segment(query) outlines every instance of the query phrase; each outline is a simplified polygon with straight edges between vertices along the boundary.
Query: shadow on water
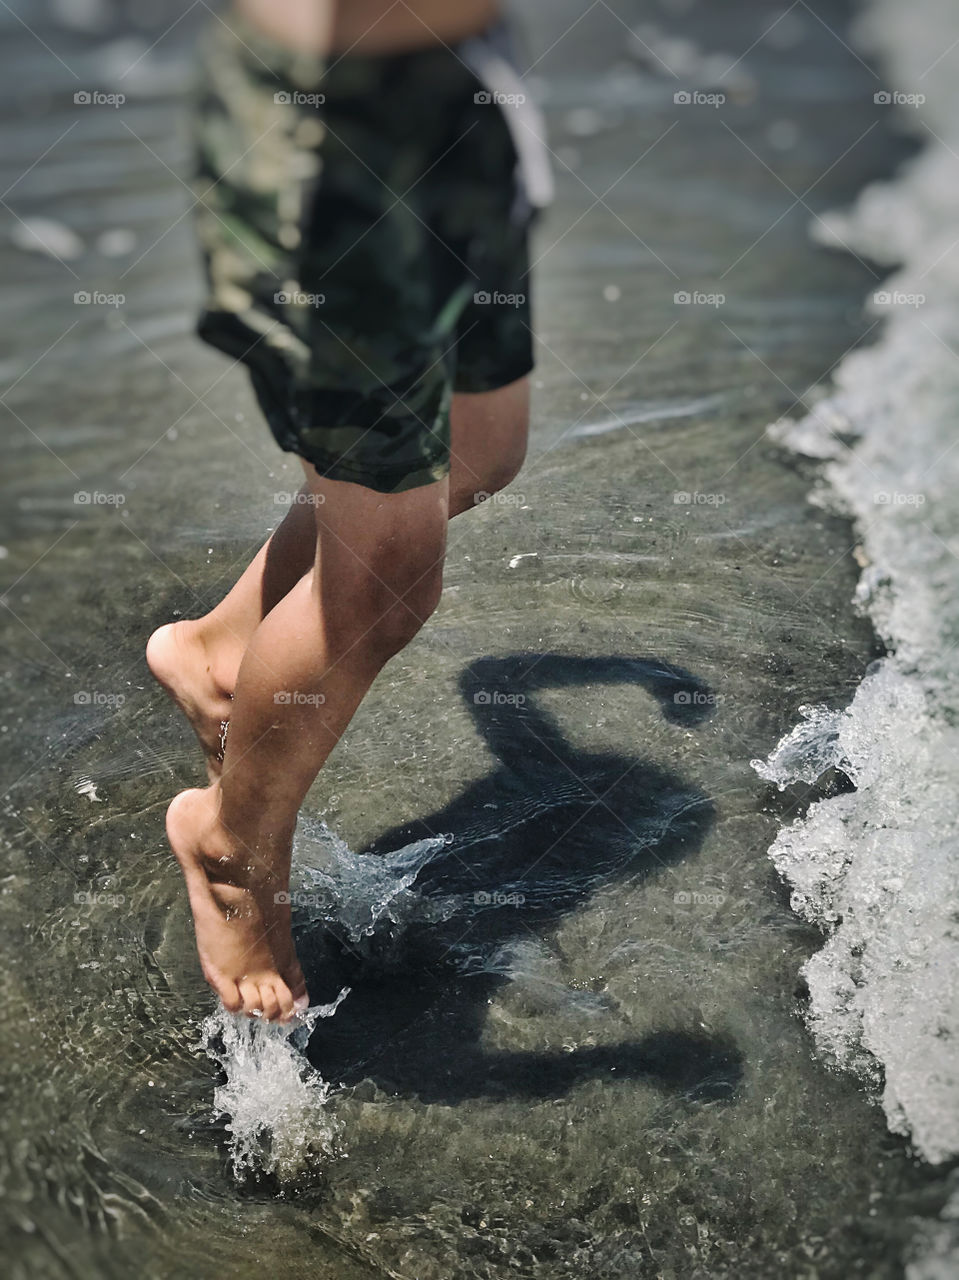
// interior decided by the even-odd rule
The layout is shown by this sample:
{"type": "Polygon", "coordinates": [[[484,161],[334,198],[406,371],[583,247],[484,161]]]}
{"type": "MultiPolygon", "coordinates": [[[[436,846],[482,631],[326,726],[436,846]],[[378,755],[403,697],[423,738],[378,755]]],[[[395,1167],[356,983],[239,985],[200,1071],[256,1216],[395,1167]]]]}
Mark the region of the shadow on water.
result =
{"type": "MultiPolygon", "coordinates": [[[[314,999],[326,1000],[346,983],[353,989],[336,1016],[313,1038],[308,1055],[326,1078],[350,1086],[369,1078],[386,1091],[448,1104],[478,1096],[554,1097],[587,1078],[641,1078],[699,1101],[730,1098],[742,1074],[741,1054],[730,1041],[670,1028],[629,1041],[566,1051],[491,1052],[481,1044],[488,1005],[499,988],[515,977],[524,956],[543,957],[551,929],[599,890],[627,880],[632,884],[696,852],[715,817],[711,800],[687,780],[639,756],[581,750],[570,743],[553,717],[537,704],[536,693],[599,683],[629,682],[649,692],[667,723],[691,728],[711,714],[714,702],[704,681],[667,662],[625,657],[581,657],[536,653],[481,658],[462,673],[459,687],[476,727],[499,764],[440,811],[383,833],[365,853],[372,858],[438,833],[453,832],[455,838],[419,873],[416,890],[433,921],[383,922],[359,950],[333,927],[312,928],[297,941],[314,999]]],[[[608,998],[546,982],[573,1009],[610,1011],[608,998]]]]}

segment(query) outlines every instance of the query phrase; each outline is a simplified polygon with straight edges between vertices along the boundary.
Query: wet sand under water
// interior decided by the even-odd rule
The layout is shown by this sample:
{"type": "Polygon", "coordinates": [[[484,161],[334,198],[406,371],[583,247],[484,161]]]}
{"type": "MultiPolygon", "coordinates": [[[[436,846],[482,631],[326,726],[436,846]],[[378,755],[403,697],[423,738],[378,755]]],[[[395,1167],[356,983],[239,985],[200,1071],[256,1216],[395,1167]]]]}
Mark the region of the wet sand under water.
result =
{"type": "MultiPolygon", "coordinates": [[[[196,966],[185,896],[161,832],[168,797],[200,776],[195,750],[141,664],[150,628],[215,602],[282,513],[274,497],[295,489],[297,468],[275,452],[242,378],[189,336],[196,286],[185,192],[171,173],[187,163],[175,111],[194,14],[139,58],[181,9],[171,5],[154,33],[113,28],[113,43],[53,24],[39,30],[64,67],[10,17],[3,30],[25,91],[3,82],[6,188],[72,124],[73,130],[9,192],[2,256],[12,341],[3,369],[17,472],[6,482],[3,645],[3,1002],[5,1116],[2,1155],[14,1276],[251,1276],[280,1261],[289,1277],[898,1276],[916,1216],[938,1209],[943,1185],[915,1163],[859,1087],[821,1066],[800,1020],[796,974],[819,935],[792,914],[766,850],[804,798],[764,788],[748,762],[769,752],[804,703],[846,704],[877,648],[848,605],[857,577],[848,524],[806,505],[810,476],[763,434],[866,333],[859,306],[879,271],[807,242],[808,211],[843,203],[905,153],[873,106],[874,76],[819,22],[799,8],[743,60],[724,108],[676,107],[673,92],[705,73],[688,49],[682,76],[651,69],[628,52],[625,26],[651,20],[636,4],[595,8],[562,40],[578,9],[567,3],[529,14],[529,60],[545,86],[560,198],[538,234],[540,361],[531,461],[506,501],[488,504],[453,526],[444,600],[428,629],[385,671],[317,784],[300,844],[361,894],[380,881],[326,837],[319,820],[370,858],[449,833],[367,934],[333,894],[300,939],[315,1000],[351,993],[313,1035],[308,1058],[333,1090],[338,1149],[289,1184],[234,1180],[224,1122],[211,1117],[218,1072],[200,1042],[211,1003],[196,966]],[[14,247],[17,224],[53,209],[87,246],[65,264],[14,247]],[[129,96],[121,110],[75,111],[76,85],[120,83],[129,96]],[[118,308],[71,303],[81,289],[126,294],[118,308]],[[680,290],[725,294],[721,307],[673,302],[680,290]],[[76,493],[122,495],[123,502],[76,502],[76,493]]],[[[737,19],[691,5],[681,31],[732,63],[780,13],[759,3],[737,19]]],[[[827,20],[842,34],[848,6],[832,3],[827,20]]]]}

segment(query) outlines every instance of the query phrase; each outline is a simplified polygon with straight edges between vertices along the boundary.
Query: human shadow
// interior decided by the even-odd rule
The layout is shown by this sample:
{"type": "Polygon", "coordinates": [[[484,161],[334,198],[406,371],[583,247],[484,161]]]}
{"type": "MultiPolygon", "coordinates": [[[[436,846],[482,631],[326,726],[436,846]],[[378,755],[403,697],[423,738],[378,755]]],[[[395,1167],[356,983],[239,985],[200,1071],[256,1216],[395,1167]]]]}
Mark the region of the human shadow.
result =
{"type": "Polygon", "coordinates": [[[448,1104],[476,1096],[556,1097],[586,1078],[642,1078],[700,1101],[731,1097],[742,1074],[741,1056],[732,1042],[691,1030],[663,1029],[634,1040],[566,1051],[496,1052],[481,1045],[488,1006],[500,986],[521,975],[524,997],[540,1010],[555,1006],[562,1016],[615,1014],[615,1004],[601,993],[574,992],[550,978],[550,935],[561,919],[619,880],[634,883],[696,852],[715,817],[712,802],[694,784],[640,756],[578,749],[535,695],[621,681],[640,686],[652,696],[667,723],[693,728],[713,712],[715,701],[705,681],[668,662],[619,656],[590,657],[530,653],[480,659],[461,673],[460,689],[478,732],[499,764],[441,810],[383,833],[365,853],[373,858],[442,832],[454,836],[420,871],[414,888],[424,912],[398,921],[384,919],[361,947],[335,925],[313,926],[296,938],[314,1001],[329,999],[345,984],[352,990],[333,1019],[319,1023],[307,1053],[326,1078],[349,1087],[369,1078],[386,1091],[448,1104]]]}

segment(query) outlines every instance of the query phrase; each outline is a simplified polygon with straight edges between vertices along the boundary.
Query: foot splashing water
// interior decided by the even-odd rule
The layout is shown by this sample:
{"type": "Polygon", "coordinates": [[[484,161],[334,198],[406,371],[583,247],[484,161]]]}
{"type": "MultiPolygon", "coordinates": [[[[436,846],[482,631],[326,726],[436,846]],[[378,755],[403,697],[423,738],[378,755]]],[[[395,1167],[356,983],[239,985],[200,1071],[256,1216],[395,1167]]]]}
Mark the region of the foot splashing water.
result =
{"type": "MultiPolygon", "coordinates": [[[[331,1003],[312,1006],[288,1025],[272,1024],[229,1013],[221,1006],[202,1023],[201,1046],[226,1075],[214,1092],[214,1111],[227,1119],[232,1169],[238,1180],[267,1174],[281,1184],[293,1183],[341,1150],[341,1127],[331,1106],[335,1087],[308,1064],[304,1051],[319,1020],[332,1017],[350,991],[345,986],[331,1003]]],[[[450,840],[445,835],[418,841],[383,857],[357,855],[321,821],[303,819],[294,844],[291,894],[295,931],[319,924],[335,925],[355,942],[371,935],[380,919],[406,920],[414,913],[421,918],[427,905],[410,890],[418,874],[450,840]]],[[[439,904],[428,904],[434,915],[439,904]]]]}
{"type": "Polygon", "coordinates": [[[269,1024],[228,1012],[221,1005],[202,1024],[201,1046],[225,1073],[225,1081],[214,1089],[214,1112],[227,1117],[232,1169],[238,1181],[250,1175],[268,1174],[282,1184],[294,1181],[319,1161],[334,1155],[340,1127],[329,1106],[332,1089],[306,1061],[303,1052],[318,1019],[331,1017],[350,989],[344,988],[333,1003],[309,1008],[290,1025],[269,1024]]]}

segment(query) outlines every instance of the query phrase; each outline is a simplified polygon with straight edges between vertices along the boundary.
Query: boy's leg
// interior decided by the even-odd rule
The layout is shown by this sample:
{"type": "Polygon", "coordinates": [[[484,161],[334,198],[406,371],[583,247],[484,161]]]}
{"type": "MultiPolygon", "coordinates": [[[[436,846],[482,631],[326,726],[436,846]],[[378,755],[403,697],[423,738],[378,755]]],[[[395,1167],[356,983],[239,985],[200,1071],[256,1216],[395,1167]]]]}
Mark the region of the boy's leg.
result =
{"type": "Polygon", "coordinates": [[[297,813],[307,791],[382,666],[414,636],[439,601],[449,506],[449,480],[393,495],[316,477],[310,487],[316,495],[316,562],[254,631],[237,679],[222,779],[206,789],[182,792],[169,808],[167,832],[187,880],[203,971],[228,1008],[286,1017],[305,990],[291,941],[289,906],[275,900],[288,890],[291,848],[297,813]]]}
{"type": "MultiPolygon", "coordinates": [[[[258,625],[313,565],[317,538],[309,479],[279,527],[264,545],[222,602],[202,618],[166,625],[153,634],[147,649],[147,659],[153,673],[189,718],[206,753],[212,779],[219,771],[220,724],[232,716],[231,700],[243,655],[258,625]]],[[[450,518],[473,508],[483,495],[498,492],[518,474],[525,456],[529,414],[529,380],[525,377],[505,387],[481,394],[454,394],[451,409],[450,518]]],[[[314,469],[305,467],[308,478],[314,469]]]]}
{"type": "Polygon", "coordinates": [[[450,517],[471,509],[483,499],[477,495],[496,493],[512,481],[520,471],[526,455],[529,421],[530,393],[528,376],[493,391],[472,394],[458,393],[452,397],[451,420],[450,517]]]}
{"type": "MultiPolygon", "coordinates": [[[[204,751],[211,779],[219,773],[221,726],[232,714],[231,703],[239,667],[248,643],[261,621],[313,565],[317,538],[312,505],[302,501],[296,502],[221,603],[202,618],[167,624],[154,631],[147,645],[146,656],[151,672],[189,719],[204,751]]],[[[307,485],[298,496],[310,498],[307,485]]]]}
{"type": "MultiPolygon", "coordinates": [[[[529,379],[525,377],[505,387],[477,394],[454,393],[451,406],[450,518],[476,505],[475,494],[498,492],[518,474],[525,457],[528,433],[530,392],[529,379]]],[[[317,534],[309,500],[312,496],[307,482],[290,512],[224,600],[197,623],[209,647],[222,649],[224,658],[237,670],[250,636],[269,611],[312,565],[317,534]]],[[[308,479],[314,468],[304,466],[308,479]]]]}

